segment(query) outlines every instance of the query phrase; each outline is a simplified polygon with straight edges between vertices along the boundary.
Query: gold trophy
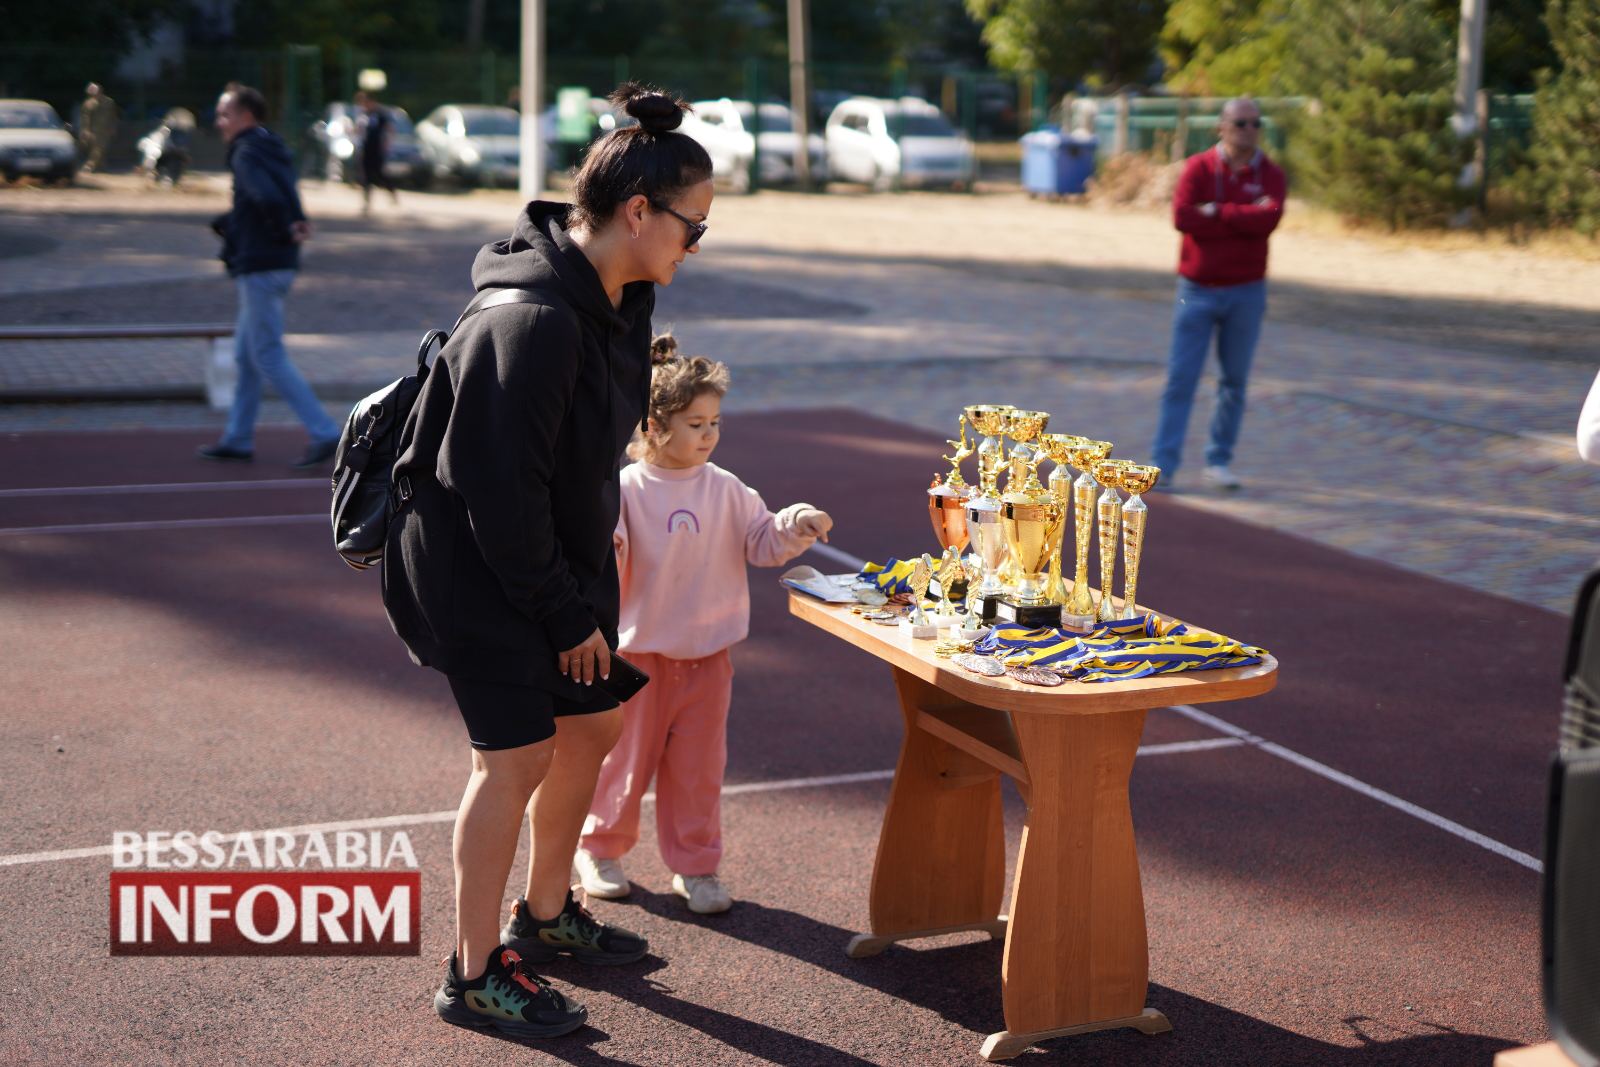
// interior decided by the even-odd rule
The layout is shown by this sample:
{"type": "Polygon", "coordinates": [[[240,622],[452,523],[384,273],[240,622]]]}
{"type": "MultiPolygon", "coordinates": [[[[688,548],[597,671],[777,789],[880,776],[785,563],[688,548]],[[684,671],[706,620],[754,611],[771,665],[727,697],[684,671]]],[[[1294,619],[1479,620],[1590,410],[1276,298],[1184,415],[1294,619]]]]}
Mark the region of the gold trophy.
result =
{"type": "Polygon", "coordinates": [[[1092,473],[1094,466],[1108,457],[1113,447],[1111,442],[1076,438],[1067,449],[1068,462],[1082,473],[1072,485],[1075,533],[1075,564],[1073,588],[1063,613],[1063,627],[1083,632],[1092,629],[1095,623],[1096,607],[1090,591],[1089,574],[1089,556],[1092,533],[1096,520],[1097,483],[1092,473]]]}
{"type": "Polygon", "coordinates": [[[1028,411],[1013,409],[1004,415],[1005,430],[1015,443],[1009,454],[1007,492],[1044,490],[1037,480],[1036,468],[1041,456],[1032,443],[1037,441],[1048,426],[1050,414],[1040,411],[1028,411]]]}
{"type": "Polygon", "coordinates": [[[1103,490],[1097,502],[1101,581],[1099,602],[1094,617],[1096,623],[1113,621],[1122,616],[1115,606],[1113,591],[1114,572],[1123,512],[1123,502],[1116,489],[1120,487],[1123,467],[1130,465],[1128,460],[1108,459],[1096,463],[1092,470],[1093,477],[1103,490]]]}
{"type": "MultiPolygon", "coordinates": [[[[1065,532],[1065,516],[1071,514],[1073,504],[1072,475],[1067,465],[1069,458],[1069,448],[1082,443],[1088,443],[1087,439],[1073,435],[1054,433],[1040,434],[1038,449],[1056,464],[1046,484],[1051,496],[1063,510],[1063,536],[1065,532]]],[[[1053,546],[1045,592],[1052,601],[1065,605],[1070,598],[1062,578],[1061,559],[1065,545],[1059,542],[1053,546]]]]}
{"type": "Polygon", "coordinates": [[[932,558],[925,553],[915,564],[908,580],[913,595],[910,614],[901,620],[900,627],[914,639],[931,639],[937,636],[937,628],[929,619],[923,609],[923,603],[933,572],[932,558]]]}
{"type": "Polygon", "coordinates": [[[977,450],[979,463],[980,491],[983,496],[993,500],[999,499],[998,482],[1000,472],[1005,463],[1004,437],[1008,431],[1004,416],[1015,408],[1010,405],[972,405],[964,409],[965,416],[977,431],[985,435],[977,450]]]}
{"type": "Polygon", "coordinates": [[[960,621],[954,606],[957,590],[964,586],[964,578],[960,550],[954,546],[948,546],[937,564],[935,574],[939,587],[938,607],[935,613],[937,624],[941,626],[952,626],[960,621]]]}
{"type": "MultiPolygon", "coordinates": [[[[1002,500],[1002,524],[1011,558],[1017,570],[1016,584],[1011,592],[1001,598],[996,610],[997,617],[1031,629],[1060,626],[1062,608],[1045,594],[1044,575],[1055,547],[1059,545],[1065,510],[1038,481],[1036,468],[1044,455],[1030,447],[1018,467],[1014,466],[1007,492],[1002,500]]],[[[1023,446],[1037,438],[1048,418],[1041,413],[1012,413],[1036,417],[1026,420],[1019,418],[1012,426],[1023,446]]]]}
{"type": "Polygon", "coordinates": [[[1130,495],[1122,506],[1122,538],[1124,569],[1124,605],[1120,618],[1127,619],[1139,617],[1136,602],[1139,570],[1149,509],[1140,496],[1155,487],[1162,472],[1154,466],[1124,462],[1119,471],[1118,485],[1130,495]]]}
{"type": "Polygon", "coordinates": [[[979,465],[979,493],[969,498],[966,508],[967,529],[973,551],[982,562],[983,580],[975,589],[969,584],[969,610],[985,621],[994,619],[994,606],[1004,589],[999,574],[1006,561],[1006,545],[1001,523],[1001,505],[998,483],[1000,472],[1005,462],[1004,437],[1007,431],[1005,415],[1015,409],[1010,405],[972,405],[964,409],[965,416],[978,431],[986,435],[977,450],[979,465]]]}

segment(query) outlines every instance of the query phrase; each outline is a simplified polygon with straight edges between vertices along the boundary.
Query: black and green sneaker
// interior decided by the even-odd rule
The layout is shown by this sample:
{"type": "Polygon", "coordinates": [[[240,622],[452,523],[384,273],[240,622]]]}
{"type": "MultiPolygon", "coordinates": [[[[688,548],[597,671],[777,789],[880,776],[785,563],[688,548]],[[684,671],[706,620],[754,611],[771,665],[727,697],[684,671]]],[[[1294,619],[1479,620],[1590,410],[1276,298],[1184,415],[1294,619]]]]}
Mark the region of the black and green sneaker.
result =
{"type": "Polygon", "coordinates": [[[547,1038],[566,1034],[586,1024],[587,1009],[556,991],[548,981],[534,972],[515,950],[502,944],[491,952],[486,971],[475,980],[460,980],[455,952],[446,960],[445,980],[433,999],[435,1010],[447,1023],[470,1028],[492,1028],[510,1035],[527,1038],[547,1038]]]}
{"type": "Polygon", "coordinates": [[[501,932],[504,943],[513,947],[527,960],[547,963],[563,953],[586,964],[613,965],[632,963],[644,957],[649,947],[646,939],[624,929],[600,922],[585,908],[578,904],[569,890],[562,912],[551,920],[541,921],[532,917],[525,898],[518,898],[513,906],[511,917],[501,932]]]}

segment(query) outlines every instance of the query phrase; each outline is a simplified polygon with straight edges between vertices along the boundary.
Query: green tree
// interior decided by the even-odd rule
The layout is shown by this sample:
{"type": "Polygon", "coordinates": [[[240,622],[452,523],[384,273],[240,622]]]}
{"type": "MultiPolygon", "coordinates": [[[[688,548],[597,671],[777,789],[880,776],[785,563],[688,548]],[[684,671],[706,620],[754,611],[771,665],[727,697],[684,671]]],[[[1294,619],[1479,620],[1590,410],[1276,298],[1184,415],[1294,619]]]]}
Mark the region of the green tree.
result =
{"type": "Polygon", "coordinates": [[[1073,84],[1085,82],[1104,88],[1118,88],[1144,79],[1155,57],[1155,45],[1167,12],[1167,0],[967,0],[968,11],[983,24],[983,39],[996,66],[1016,71],[1042,70],[1054,79],[1073,84]]]}
{"type": "Polygon", "coordinates": [[[1592,0],[1549,0],[1546,17],[1552,43],[1560,63],[1559,71],[1539,88],[1535,106],[1533,140],[1530,149],[1530,168],[1521,182],[1537,213],[1550,223],[1571,226],[1588,236],[1600,232],[1600,7],[1592,0]]]}
{"type": "Polygon", "coordinates": [[[109,49],[120,54],[166,19],[182,22],[190,7],[189,0],[85,0],[70,4],[54,4],[25,0],[14,2],[0,1],[0,25],[4,26],[4,42],[8,45],[84,46],[109,49]]]}
{"type": "Polygon", "coordinates": [[[1422,6],[1378,0],[1287,0],[1285,33],[1290,44],[1280,72],[1280,85],[1288,92],[1315,100],[1293,123],[1290,134],[1290,160],[1298,183],[1322,202],[1352,217],[1381,220],[1391,227],[1443,224],[1465,203],[1456,181],[1471,151],[1449,128],[1453,108],[1454,40],[1422,6]]]}
{"type": "Polygon", "coordinates": [[[1288,48],[1283,4],[1277,0],[1172,0],[1160,37],[1161,55],[1168,68],[1168,86],[1185,94],[1212,96],[1259,95],[1269,93],[1277,81],[1283,55],[1288,48]]]}

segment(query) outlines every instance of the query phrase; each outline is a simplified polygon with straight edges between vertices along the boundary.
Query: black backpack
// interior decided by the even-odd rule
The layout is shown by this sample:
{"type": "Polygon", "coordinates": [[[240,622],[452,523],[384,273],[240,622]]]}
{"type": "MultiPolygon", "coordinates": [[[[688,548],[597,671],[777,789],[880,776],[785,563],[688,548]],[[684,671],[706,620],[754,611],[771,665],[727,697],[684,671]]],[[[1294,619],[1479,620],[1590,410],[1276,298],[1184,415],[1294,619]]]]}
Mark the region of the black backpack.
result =
{"type": "Polygon", "coordinates": [[[466,317],[482,310],[511,303],[543,304],[550,298],[537,291],[514,289],[486,290],[473,298],[449,332],[433,329],[424,336],[417,351],[417,372],[399,379],[359,401],[347,417],[335,454],[330,518],[335,549],[352,569],[366,570],[381,562],[390,523],[410,496],[409,486],[395,486],[392,471],[403,449],[403,431],[430,369],[428,357],[436,341],[441,350],[466,317]]]}

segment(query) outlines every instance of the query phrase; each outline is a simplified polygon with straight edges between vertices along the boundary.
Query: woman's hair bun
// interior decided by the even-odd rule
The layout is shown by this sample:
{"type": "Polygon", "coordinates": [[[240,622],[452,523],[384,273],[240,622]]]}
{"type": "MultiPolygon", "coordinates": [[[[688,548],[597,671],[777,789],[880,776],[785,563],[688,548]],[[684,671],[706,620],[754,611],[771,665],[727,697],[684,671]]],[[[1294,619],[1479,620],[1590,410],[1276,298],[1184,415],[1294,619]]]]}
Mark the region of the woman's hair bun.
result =
{"type": "Polygon", "coordinates": [[[651,343],[650,350],[652,366],[658,366],[672,361],[678,358],[678,344],[674,336],[670,333],[664,333],[654,338],[651,343]]]}
{"type": "Polygon", "coordinates": [[[681,124],[684,112],[689,109],[686,104],[662,91],[634,81],[628,81],[617,87],[609,97],[610,102],[637,120],[644,131],[651,134],[661,134],[676,130],[681,124]]]}

